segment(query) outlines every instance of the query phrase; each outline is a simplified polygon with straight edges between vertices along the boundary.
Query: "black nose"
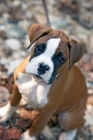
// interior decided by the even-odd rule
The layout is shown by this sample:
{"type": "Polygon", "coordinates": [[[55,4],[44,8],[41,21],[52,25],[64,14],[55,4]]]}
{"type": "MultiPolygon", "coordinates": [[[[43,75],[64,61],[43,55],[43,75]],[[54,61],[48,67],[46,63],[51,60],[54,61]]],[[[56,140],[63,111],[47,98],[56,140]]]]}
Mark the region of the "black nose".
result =
{"type": "Polygon", "coordinates": [[[48,71],[50,69],[49,66],[44,64],[45,63],[40,63],[38,69],[38,74],[41,75],[45,74],[47,70],[48,71]]]}

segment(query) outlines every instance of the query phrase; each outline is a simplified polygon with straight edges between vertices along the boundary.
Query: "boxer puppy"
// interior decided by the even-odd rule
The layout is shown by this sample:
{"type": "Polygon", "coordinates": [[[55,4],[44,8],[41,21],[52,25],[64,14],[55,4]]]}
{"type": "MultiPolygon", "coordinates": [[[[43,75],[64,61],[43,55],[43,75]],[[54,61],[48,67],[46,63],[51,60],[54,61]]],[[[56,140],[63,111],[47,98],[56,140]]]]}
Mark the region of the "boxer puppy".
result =
{"type": "MultiPolygon", "coordinates": [[[[39,114],[33,122],[31,127],[25,132],[21,136],[20,140],[36,140],[39,134],[42,132],[46,134],[45,131],[47,129],[46,125],[53,114],[58,114],[58,118],[60,125],[67,131],[59,136],[61,140],[73,140],[76,134],[77,130],[83,126],[84,122],[84,114],[86,107],[87,91],[84,78],[79,69],[73,64],[80,60],[84,52],[84,47],[79,43],[73,39],[68,38],[63,32],[58,30],[54,30],[49,27],[37,24],[34,24],[31,28],[29,33],[30,43],[29,49],[31,46],[31,53],[20,65],[16,70],[14,76],[14,80],[15,80],[13,89],[13,93],[10,102],[5,106],[0,109],[0,122],[4,122],[4,121],[8,120],[15,111],[18,106],[20,99],[23,97],[27,103],[31,105],[35,110],[39,110],[39,114]],[[33,42],[35,44],[32,46],[33,42]]],[[[52,140],[52,134],[50,138],[52,140]]]]}

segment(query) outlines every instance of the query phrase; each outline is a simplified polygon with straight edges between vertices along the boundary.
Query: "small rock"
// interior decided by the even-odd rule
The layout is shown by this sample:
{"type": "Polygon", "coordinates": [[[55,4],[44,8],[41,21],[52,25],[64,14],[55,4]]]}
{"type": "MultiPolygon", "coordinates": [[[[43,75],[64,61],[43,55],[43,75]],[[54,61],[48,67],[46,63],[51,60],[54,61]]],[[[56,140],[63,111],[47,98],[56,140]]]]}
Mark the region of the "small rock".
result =
{"type": "Polygon", "coordinates": [[[55,127],[51,127],[50,129],[54,136],[57,137],[58,137],[59,133],[62,131],[61,127],[57,126],[55,127]]]}
{"type": "Polygon", "coordinates": [[[88,89],[87,92],[88,90],[88,94],[93,94],[93,89],[88,89]]]}
{"type": "Polygon", "coordinates": [[[11,49],[8,47],[4,46],[2,50],[3,50],[4,54],[5,54],[4,57],[8,57],[9,58],[13,53],[12,49],[11,49]]]}
{"type": "Polygon", "coordinates": [[[6,47],[11,49],[12,50],[19,50],[21,47],[21,42],[20,44],[19,40],[12,38],[11,39],[7,39],[5,42],[6,47]]]}
{"type": "Polygon", "coordinates": [[[14,60],[15,59],[21,58],[19,57],[21,56],[20,53],[21,51],[15,51],[12,56],[14,60]]]}
{"type": "Polygon", "coordinates": [[[90,130],[93,136],[93,125],[91,125],[90,128],[90,130]]]}
{"type": "Polygon", "coordinates": [[[8,6],[7,8],[6,4],[4,4],[4,3],[0,1],[0,13],[8,12],[8,6]]]}
{"type": "Polygon", "coordinates": [[[5,31],[5,26],[4,25],[0,25],[0,30],[5,31]]]}
{"type": "Polygon", "coordinates": [[[88,9],[92,8],[92,4],[87,2],[83,2],[82,5],[84,8],[88,9]]]}
{"type": "MultiPolygon", "coordinates": [[[[91,60],[92,70],[93,68],[93,54],[92,52],[91,60]]],[[[93,74],[92,72],[92,76],[93,78],[93,74]]],[[[93,49],[93,48],[92,47],[92,49],[93,49]]]]}
{"type": "Polygon", "coordinates": [[[91,49],[93,53],[93,32],[90,36],[90,45],[92,49],[91,49]]]}
{"type": "Polygon", "coordinates": [[[9,13],[11,16],[10,21],[13,22],[17,22],[21,20],[23,20],[27,18],[25,12],[26,8],[25,10],[22,9],[22,5],[23,5],[21,2],[21,6],[14,6],[12,5],[9,9],[9,13]]]}
{"type": "Polygon", "coordinates": [[[25,48],[27,49],[27,48],[30,44],[29,35],[25,35],[24,38],[23,43],[25,48]]]}
{"type": "Polygon", "coordinates": [[[6,35],[10,38],[15,38],[22,39],[24,35],[28,33],[28,32],[21,27],[17,24],[16,23],[14,24],[6,24],[6,31],[5,29],[6,35]]]}
{"type": "Polygon", "coordinates": [[[86,80],[86,85],[88,89],[92,89],[93,85],[92,79],[93,81],[92,77],[90,78],[89,74],[86,80]]]}
{"type": "Polygon", "coordinates": [[[80,25],[77,24],[76,29],[77,33],[82,34],[89,35],[90,34],[89,30],[80,25]]]}
{"type": "Polygon", "coordinates": [[[35,16],[34,17],[37,23],[44,24],[46,24],[47,23],[46,18],[44,15],[37,13],[33,15],[35,16]]]}
{"type": "Polygon", "coordinates": [[[28,53],[24,51],[21,51],[20,54],[20,56],[24,58],[28,56],[27,55],[28,53]]]}
{"type": "Polygon", "coordinates": [[[4,80],[8,78],[8,76],[6,72],[0,72],[0,78],[4,80]]]}
{"type": "Polygon", "coordinates": [[[25,10],[23,11],[27,10],[28,6],[27,3],[23,3],[22,6],[22,10],[25,10]]]}
{"type": "Polygon", "coordinates": [[[92,104],[88,103],[88,102],[87,100],[87,104],[86,108],[87,106],[87,111],[90,112],[92,112],[93,111],[93,107],[92,104]]]}
{"type": "Polygon", "coordinates": [[[12,4],[13,6],[17,7],[21,5],[22,4],[21,1],[17,0],[15,1],[13,1],[12,4]]]}
{"type": "Polygon", "coordinates": [[[76,36],[81,39],[86,40],[88,39],[87,35],[82,33],[80,33],[76,36]]]}
{"type": "Polygon", "coordinates": [[[1,73],[0,77],[2,74],[2,72],[6,72],[7,70],[4,65],[0,64],[0,75],[1,73]]]}
{"type": "Polygon", "coordinates": [[[4,22],[8,21],[10,17],[11,16],[7,13],[5,13],[4,12],[3,17],[4,22]]]}
{"type": "Polygon", "coordinates": [[[68,20],[62,17],[61,18],[57,16],[58,17],[56,17],[52,15],[50,15],[50,21],[52,26],[56,26],[57,29],[60,29],[69,25],[69,22],[67,21],[68,20]]]}
{"type": "Polygon", "coordinates": [[[18,64],[22,64],[20,63],[24,60],[22,59],[15,59],[17,60],[13,60],[9,63],[4,66],[8,69],[8,73],[9,75],[13,73],[14,73],[15,69],[20,65],[18,64]]]}
{"type": "MultiPolygon", "coordinates": [[[[29,10],[27,10],[26,13],[26,15],[28,19],[32,19],[33,17],[33,15],[31,11],[29,10]]],[[[31,23],[30,22],[30,24],[31,24],[31,23]]]]}
{"type": "Polygon", "coordinates": [[[84,26],[89,29],[93,28],[93,21],[92,12],[88,11],[89,10],[85,11],[87,10],[83,8],[80,8],[79,13],[79,22],[84,26]],[[86,14],[85,15],[85,13],[86,13],[86,14]]]}
{"type": "Polygon", "coordinates": [[[7,39],[7,36],[4,30],[0,30],[0,37],[3,39],[7,39]]]}
{"type": "Polygon", "coordinates": [[[85,121],[86,121],[84,125],[84,126],[93,125],[93,119],[91,115],[87,112],[86,113],[84,117],[85,121]]]}
{"type": "MultiPolygon", "coordinates": [[[[87,104],[93,105],[93,94],[91,95],[89,96],[87,100],[87,104]]],[[[92,92],[93,93],[93,89],[92,92]]]]}
{"type": "Polygon", "coordinates": [[[2,106],[6,104],[9,100],[10,98],[10,94],[7,88],[6,88],[2,86],[0,86],[0,106],[2,106]]]}
{"type": "Polygon", "coordinates": [[[11,58],[7,58],[3,57],[0,59],[0,63],[3,65],[7,65],[5,64],[11,63],[9,62],[13,59],[11,58]]]}
{"type": "Polygon", "coordinates": [[[31,25],[29,21],[25,19],[26,20],[20,21],[19,21],[18,25],[23,29],[27,31],[28,31],[28,30],[30,26],[31,25]]]}
{"type": "MultiPolygon", "coordinates": [[[[88,75],[89,77],[93,79],[93,72],[89,72],[88,75]]],[[[90,62],[91,62],[91,61],[90,60],[90,62]]],[[[91,65],[92,65],[92,64],[91,63],[91,65]]],[[[93,81],[93,80],[92,79],[92,81],[93,81]]],[[[93,84],[93,83],[92,82],[92,84],[93,84]]]]}
{"type": "Polygon", "coordinates": [[[0,57],[4,57],[4,51],[0,50],[0,57]]]}
{"type": "Polygon", "coordinates": [[[90,62],[91,58],[92,57],[88,54],[85,54],[82,58],[78,63],[80,67],[81,68],[86,72],[88,72],[92,70],[92,67],[90,62]]]}

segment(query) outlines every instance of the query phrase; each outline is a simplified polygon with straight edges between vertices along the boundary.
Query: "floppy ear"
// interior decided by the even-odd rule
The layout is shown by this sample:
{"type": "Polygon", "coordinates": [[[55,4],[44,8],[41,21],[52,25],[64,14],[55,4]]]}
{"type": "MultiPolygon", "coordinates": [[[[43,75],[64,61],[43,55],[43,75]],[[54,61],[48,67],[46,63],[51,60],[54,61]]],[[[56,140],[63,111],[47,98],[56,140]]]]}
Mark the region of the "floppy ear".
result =
{"type": "Polygon", "coordinates": [[[85,51],[84,46],[77,42],[76,40],[72,39],[68,39],[69,55],[69,65],[68,66],[69,72],[73,64],[80,60],[83,55],[83,54],[85,51]]]}
{"type": "Polygon", "coordinates": [[[46,35],[51,31],[53,30],[49,27],[44,25],[37,24],[33,24],[30,29],[29,34],[30,44],[28,48],[26,49],[29,49],[34,42],[41,37],[46,35]]]}

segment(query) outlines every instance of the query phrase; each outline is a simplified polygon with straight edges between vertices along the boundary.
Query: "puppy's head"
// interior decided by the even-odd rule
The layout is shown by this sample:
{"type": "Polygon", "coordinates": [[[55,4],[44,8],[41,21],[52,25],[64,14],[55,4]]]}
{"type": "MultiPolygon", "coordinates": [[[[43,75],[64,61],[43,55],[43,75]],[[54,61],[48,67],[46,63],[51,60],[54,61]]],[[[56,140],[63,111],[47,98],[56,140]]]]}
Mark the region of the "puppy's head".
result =
{"type": "Polygon", "coordinates": [[[30,41],[31,43],[29,47],[28,48],[32,47],[31,49],[31,56],[29,60],[29,62],[26,67],[26,72],[31,74],[38,78],[42,79],[46,84],[51,84],[54,80],[59,74],[65,66],[67,63],[68,65],[68,69],[70,70],[73,64],[79,60],[82,56],[84,51],[84,47],[76,41],[72,39],[69,39],[62,31],[54,30],[49,27],[43,25],[35,24],[31,27],[29,34],[30,41]],[[32,46],[31,45],[34,43],[34,45],[32,46]],[[68,62],[69,59],[69,64],[68,62]]]}

